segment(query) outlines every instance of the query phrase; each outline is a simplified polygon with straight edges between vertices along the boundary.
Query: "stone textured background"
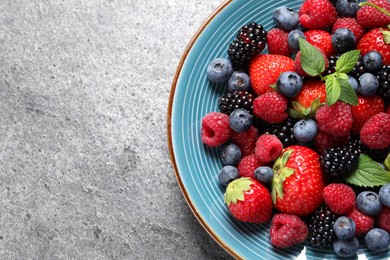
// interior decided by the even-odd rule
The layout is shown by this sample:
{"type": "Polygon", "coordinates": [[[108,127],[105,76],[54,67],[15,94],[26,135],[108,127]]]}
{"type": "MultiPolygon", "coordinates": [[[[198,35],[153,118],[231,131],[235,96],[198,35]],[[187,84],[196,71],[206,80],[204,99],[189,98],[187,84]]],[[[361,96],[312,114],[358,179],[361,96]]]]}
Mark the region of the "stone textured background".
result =
{"type": "Polygon", "coordinates": [[[0,259],[223,259],[230,258],[203,229],[190,211],[178,186],[170,163],[166,137],[166,114],[171,82],[182,53],[194,33],[204,20],[223,1],[207,0],[142,0],[1,0],[0,6],[0,259]]]}

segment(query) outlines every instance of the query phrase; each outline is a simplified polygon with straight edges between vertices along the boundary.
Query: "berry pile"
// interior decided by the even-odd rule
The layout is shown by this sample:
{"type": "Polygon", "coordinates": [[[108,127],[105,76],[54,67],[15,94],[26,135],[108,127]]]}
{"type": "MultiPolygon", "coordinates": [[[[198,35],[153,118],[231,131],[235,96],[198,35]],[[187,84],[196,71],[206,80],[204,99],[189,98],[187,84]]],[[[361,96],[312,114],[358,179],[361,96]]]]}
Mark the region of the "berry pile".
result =
{"type": "Polygon", "coordinates": [[[220,159],[223,166],[217,175],[219,183],[226,189],[224,199],[232,216],[243,222],[262,223],[271,221],[270,240],[275,247],[286,248],[303,242],[318,248],[332,248],[337,255],[346,257],[356,255],[360,243],[364,243],[367,248],[378,253],[390,247],[390,12],[390,2],[386,0],[353,1],[305,0],[298,12],[284,6],[276,9],[273,14],[275,27],[267,31],[256,22],[245,25],[240,29],[227,51],[227,58],[219,57],[210,61],[207,68],[208,79],[212,82],[226,85],[226,92],[219,99],[218,105],[219,111],[212,111],[203,117],[201,129],[202,142],[209,147],[221,147],[220,159]]]}

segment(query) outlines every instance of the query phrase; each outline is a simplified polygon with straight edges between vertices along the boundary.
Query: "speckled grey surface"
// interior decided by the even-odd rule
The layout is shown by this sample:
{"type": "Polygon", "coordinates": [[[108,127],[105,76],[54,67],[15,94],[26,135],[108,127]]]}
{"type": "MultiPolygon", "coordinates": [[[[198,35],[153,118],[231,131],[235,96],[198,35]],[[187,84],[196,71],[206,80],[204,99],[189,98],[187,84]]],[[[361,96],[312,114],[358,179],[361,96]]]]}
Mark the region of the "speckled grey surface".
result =
{"type": "Polygon", "coordinates": [[[189,209],[179,188],[169,158],[166,135],[166,112],[172,79],[181,55],[193,34],[205,19],[222,1],[198,0],[181,1],[177,0],[55,0],[51,1],[29,0],[1,0],[0,6],[0,259],[225,259],[229,257],[202,228],[189,209]]]}

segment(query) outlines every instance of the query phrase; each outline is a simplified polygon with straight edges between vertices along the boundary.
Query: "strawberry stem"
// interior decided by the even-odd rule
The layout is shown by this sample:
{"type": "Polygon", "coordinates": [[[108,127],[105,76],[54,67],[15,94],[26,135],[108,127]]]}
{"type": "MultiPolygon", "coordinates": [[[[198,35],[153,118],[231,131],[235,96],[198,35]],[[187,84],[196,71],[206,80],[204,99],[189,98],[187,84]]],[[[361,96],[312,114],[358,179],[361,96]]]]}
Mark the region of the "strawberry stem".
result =
{"type": "Polygon", "coordinates": [[[377,5],[370,2],[363,2],[358,5],[361,7],[366,6],[370,6],[378,10],[388,16],[390,16],[390,12],[389,12],[382,8],[378,6],[377,5]]]}

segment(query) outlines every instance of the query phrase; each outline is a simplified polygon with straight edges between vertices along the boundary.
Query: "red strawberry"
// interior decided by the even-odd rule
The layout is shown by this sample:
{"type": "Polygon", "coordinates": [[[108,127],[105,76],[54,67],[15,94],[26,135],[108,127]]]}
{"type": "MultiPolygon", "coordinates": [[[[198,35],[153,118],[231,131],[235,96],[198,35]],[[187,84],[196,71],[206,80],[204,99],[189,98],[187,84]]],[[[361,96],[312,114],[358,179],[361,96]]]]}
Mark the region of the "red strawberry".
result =
{"type": "Polygon", "coordinates": [[[211,112],[202,118],[201,134],[202,142],[207,145],[211,147],[216,147],[221,145],[227,141],[230,137],[231,131],[229,121],[229,116],[225,114],[218,112],[211,112]]]}
{"type": "Polygon", "coordinates": [[[270,30],[269,30],[267,34],[267,40],[268,50],[270,54],[276,54],[280,55],[289,56],[291,52],[288,45],[288,35],[289,33],[279,28],[274,28],[270,30]]]}
{"type": "Polygon", "coordinates": [[[301,7],[299,11],[299,20],[303,27],[309,29],[322,29],[327,27],[331,27],[335,21],[337,17],[337,12],[335,7],[327,0],[306,0],[301,7]]]}
{"type": "MultiPolygon", "coordinates": [[[[303,69],[301,63],[301,51],[298,51],[294,61],[294,67],[296,72],[300,75],[306,77],[310,77],[303,69]]],[[[328,67],[329,63],[329,61],[326,56],[324,52],[317,47],[316,47],[322,54],[325,60],[325,68],[328,67]]]]}
{"type": "Polygon", "coordinates": [[[225,196],[225,201],[231,214],[237,219],[244,222],[261,223],[267,222],[271,218],[272,214],[272,200],[269,192],[266,187],[256,180],[251,178],[240,178],[233,181],[227,186],[225,196]]]}
{"type": "Polygon", "coordinates": [[[252,88],[256,94],[260,95],[274,90],[269,86],[276,83],[278,78],[281,73],[289,71],[294,71],[294,61],[290,58],[286,56],[273,54],[262,54],[253,58],[250,63],[249,68],[249,73],[251,81],[252,88]]]}
{"type": "Polygon", "coordinates": [[[373,228],[374,224],[374,218],[370,216],[368,216],[362,213],[355,207],[351,212],[347,214],[347,217],[353,219],[356,225],[356,229],[355,236],[359,237],[365,234],[371,229],[373,228]]]}
{"type": "Polygon", "coordinates": [[[258,136],[258,129],[253,126],[251,126],[247,131],[243,132],[238,132],[232,131],[231,134],[231,139],[232,143],[236,144],[240,149],[243,157],[249,155],[253,153],[256,145],[256,143],[258,136]]]}
{"type": "MultiPolygon", "coordinates": [[[[356,15],[358,23],[361,25],[366,29],[370,29],[378,27],[382,27],[387,26],[390,22],[390,17],[388,16],[384,13],[368,4],[364,4],[358,11],[356,15]]],[[[374,4],[377,6],[382,8],[388,12],[390,12],[390,2],[387,0],[369,0],[366,2],[374,4]]]]}
{"type": "Polygon", "coordinates": [[[254,178],[254,173],[256,169],[260,166],[262,166],[266,165],[266,164],[260,161],[255,154],[251,154],[242,158],[237,167],[238,171],[240,176],[245,177],[249,177],[254,178]]]}
{"type": "Polygon", "coordinates": [[[374,115],[381,112],[384,112],[384,103],[380,96],[358,96],[358,105],[352,107],[351,109],[353,121],[351,131],[352,134],[358,135],[365,122],[374,115]]]}
{"type": "Polygon", "coordinates": [[[329,33],[323,30],[309,30],[304,33],[307,41],[314,46],[318,48],[328,57],[329,57],[335,53],[332,44],[332,35],[329,33]]]}
{"type": "Polygon", "coordinates": [[[263,162],[270,162],[275,160],[281,153],[283,148],[283,144],[281,142],[275,135],[267,134],[262,134],[258,139],[256,143],[255,153],[258,159],[263,162]]]}
{"type": "Polygon", "coordinates": [[[304,221],[299,218],[299,217],[295,215],[285,214],[276,214],[273,218],[271,223],[270,232],[270,238],[272,245],[282,248],[287,248],[299,243],[303,243],[307,239],[309,231],[307,226],[304,221]]]}
{"type": "Polygon", "coordinates": [[[362,37],[364,33],[364,29],[358,22],[355,18],[349,17],[343,17],[337,19],[332,28],[332,33],[333,33],[338,29],[342,28],[346,28],[353,32],[354,35],[356,39],[356,41],[359,41],[361,37],[362,37]]]}
{"type": "Polygon", "coordinates": [[[345,184],[341,183],[333,183],[328,185],[324,188],[323,193],[324,202],[328,205],[332,212],[339,215],[343,215],[347,214],[352,211],[356,203],[356,196],[354,190],[349,186],[345,184]]]}
{"type": "Polygon", "coordinates": [[[361,55],[365,55],[367,53],[372,50],[375,50],[381,54],[383,59],[383,65],[390,65],[390,44],[386,44],[384,41],[384,37],[382,31],[388,32],[390,31],[385,28],[375,28],[370,31],[363,36],[358,43],[356,49],[360,50],[361,51],[361,55]]]}
{"type": "Polygon", "coordinates": [[[285,149],[281,156],[278,158],[273,167],[275,175],[272,184],[272,196],[275,207],[280,211],[285,213],[294,214],[300,216],[305,216],[314,212],[323,202],[322,191],[324,187],[323,178],[323,173],[321,168],[318,154],[312,150],[306,147],[297,145],[293,145],[285,149]]]}
{"type": "Polygon", "coordinates": [[[382,112],[373,116],[367,120],[362,128],[360,133],[361,141],[364,145],[372,149],[378,149],[378,150],[387,148],[390,144],[390,114],[382,112]]]}
{"type": "Polygon", "coordinates": [[[346,136],[349,132],[352,126],[352,120],[351,106],[343,102],[339,101],[334,104],[330,106],[326,105],[323,106],[317,110],[315,117],[317,121],[318,127],[320,131],[336,136],[346,136]]]}
{"type": "Polygon", "coordinates": [[[280,123],[287,119],[288,115],[286,111],[288,103],[287,98],[277,92],[273,91],[274,92],[268,92],[263,94],[259,96],[254,100],[253,107],[253,112],[255,116],[271,124],[276,123],[280,123]]]}
{"type": "Polygon", "coordinates": [[[322,103],[326,101],[326,90],[325,83],[319,80],[312,80],[308,81],[304,81],[303,86],[301,92],[293,99],[296,101],[306,108],[310,107],[317,98],[320,98],[320,103],[322,103]]]}

